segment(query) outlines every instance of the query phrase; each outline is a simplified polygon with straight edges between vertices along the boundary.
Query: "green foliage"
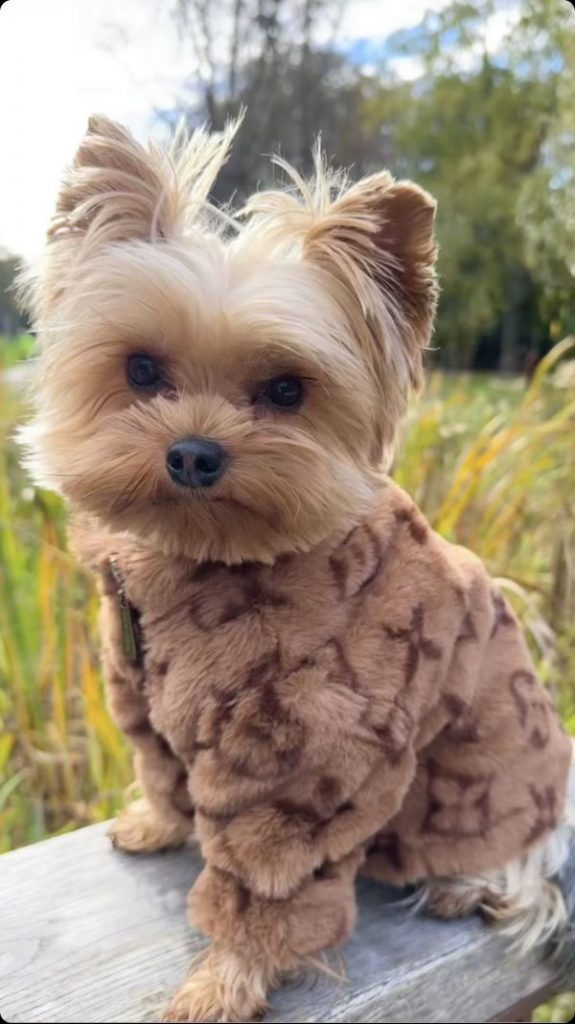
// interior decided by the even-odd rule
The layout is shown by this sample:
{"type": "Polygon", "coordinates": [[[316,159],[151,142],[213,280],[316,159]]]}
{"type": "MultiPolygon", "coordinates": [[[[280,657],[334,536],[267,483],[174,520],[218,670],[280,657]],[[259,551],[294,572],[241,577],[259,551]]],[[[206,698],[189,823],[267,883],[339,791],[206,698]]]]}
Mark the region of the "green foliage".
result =
{"type": "Polygon", "coordinates": [[[570,992],[562,995],[551,1002],[540,1007],[535,1012],[532,1019],[535,1024],[571,1024],[575,1015],[575,992],[570,992]]]}
{"type": "Polygon", "coordinates": [[[558,78],[553,112],[550,118],[538,165],[522,185],[518,207],[518,222],[524,234],[527,262],[541,284],[544,314],[557,318],[561,327],[575,328],[575,306],[573,300],[575,217],[575,77],[570,69],[575,68],[575,41],[571,33],[566,33],[563,39],[563,58],[566,70],[558,78]]]}
{"type": "Polygon", "coordinates": [[[376,66],[359,64],[343,47],[321,41],[315,27],[337,12],[338,4],[329,0],[273,0],[218,3],[213,0],[179,0],[181,34],[205,58],[197,63],[202,70],[192,77],[194,104],[188,115],[191,121],[207,118],[218,126],[245,105],[247,115],[234,152],[217,187],[217,198],[226,200],[235,192],[239,201],[270,176],[267,154],[278,150],[301,169],[309,170],[312,138],[320,129],[326,153],[336,164],[350,165],[355,178],[387,166],[399,176],[413,176],[439,199],[440,272],[443,292],[436,333],[436,364],[444,367],[497,366],[508,372],[521,369],[527,353],[543,354],[557,338],[575,327],[573,288],[575,209],[575,16],[565,0],[479,0],[472,4],[456,0],[439,11],[429,11],[419,27],[395,35],[376,66]],[[403,56],[420,60],[421,73],[413,82],[399,80],[392,59],[403,56]],[[229,51],[229,59],[214,57],[229,51]]]}
{"type": "Polygon", "coordinates": [[[26,333],[23,333],[8,337],[0,335],[0,369],[13,367],[29,358],[33,356],[35,352],[35,341],[32,335],[26,333]]]}
{"type": "MultiPolygon", "coordinates": [[[[553,334],[573,326],[572,280],[575,195],[573,176],[574,74],[575,19],[559,3],[542,0],[523,0],[517,5],[520,17],[511,24],[495,50],[485,44],[490,20],[510,5],[483,0],[475,5],[453,3],[439,13],[428,13],[414,40],[398,37],[400,49],[420,54],[425,70],[424,77],[415,83],[388,131],[395,135],[395,169],[424,183],[439,200],[440,269],[443,287],[436,337],[442,365],[461,366],[481,357],[481,345],[496,344],[503,370],[519,369],[527,351],[545,351],[553,334]]],[[[389,100],[382,92],[383,118],[389,100]]]]}

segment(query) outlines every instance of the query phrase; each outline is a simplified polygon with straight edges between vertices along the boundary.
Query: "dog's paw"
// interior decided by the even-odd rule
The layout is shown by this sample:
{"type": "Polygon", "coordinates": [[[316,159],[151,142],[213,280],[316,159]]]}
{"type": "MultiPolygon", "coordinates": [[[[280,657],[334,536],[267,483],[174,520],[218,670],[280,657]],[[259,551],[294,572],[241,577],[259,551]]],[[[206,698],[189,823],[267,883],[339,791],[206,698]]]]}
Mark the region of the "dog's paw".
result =
{"type": "Polygon", "coordinates": [[[147,801],[142,799],[129,804],[119,815],[111,825],[108,834],[114,847],[123,851],[132,853],[153,852],[180,846],[185,844],[192,832],[190,827],[163,821],[155,813],[147,801]]]}
{"type": "Polygon", "coordinates": [[[243,966],[233,954],[217,954],[212,951],[197,970],[190,975],[178,991],[168,1006],[162,1019],[165,1024],[169,1022],[221,1022],[239,1024],[259,1021],[265,1012],[267,1004],[260,974],[243,966]]]}
{"type": "Polygon", "coordinates": [[[465,918],[473,914],[480,906],[485,887],[479,880],[475,885],[471,880],[454,878],[452,879],[432,879],[422,885],[423,892],[422,909],[430,916],[445,920],[449,920],[465,918]]]}

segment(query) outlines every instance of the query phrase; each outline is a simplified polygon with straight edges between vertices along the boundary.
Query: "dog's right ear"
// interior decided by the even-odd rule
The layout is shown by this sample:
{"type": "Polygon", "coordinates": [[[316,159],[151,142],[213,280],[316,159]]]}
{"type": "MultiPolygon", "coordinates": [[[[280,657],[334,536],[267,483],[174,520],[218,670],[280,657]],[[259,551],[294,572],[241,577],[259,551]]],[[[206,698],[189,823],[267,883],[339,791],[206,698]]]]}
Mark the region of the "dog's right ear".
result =
{"type": "Polygon", "coordinates": [[[147,148],[138,143],[129,130],[100,114],[89,119],[87,132],[79,147],[72,166],[63,183],[48,238],[66,235],[95,236],[94,240],[111,241],[167,239],[186,229],[205,202],[218,172],[225,161],[237,124],[232,124],[222,133],[209,133],[199,128],[190,138],[183,130],[177,133],[170,147],[162,149],[152,145],[147,148]]]}
{"type": "Polygon", "coordinates": [[[167,149],[142,146],[126,128],[102,115],[90,117],[87,131],[64,178],[48,233],[48,243],[40,273],[34,282],[23,282],[24,296],[36,317],[42,316],[66,289],[66,275],[79,258],[88,258],[107,244],[134,241],[155,241],[178,237],[185,233],[204,206],[213,183],[225,160],[239,122],[232,123],[221,133],[210,133],[200,128],[189,137],[182,128],[167,149]]]}
{"type": "Polygon", "coordinates": [[[158,232],[162,234],[162,195],[164,188],[158,163],[135,139],[126,128],[101,115],[89,118],[87,131],[63,180],[56,207],[48,233],[48,240],[67,238],[84,238],[89,234],[96,244],[99,238],[107,242],[147,238],[153,229],[155,210],[158,232]]]}

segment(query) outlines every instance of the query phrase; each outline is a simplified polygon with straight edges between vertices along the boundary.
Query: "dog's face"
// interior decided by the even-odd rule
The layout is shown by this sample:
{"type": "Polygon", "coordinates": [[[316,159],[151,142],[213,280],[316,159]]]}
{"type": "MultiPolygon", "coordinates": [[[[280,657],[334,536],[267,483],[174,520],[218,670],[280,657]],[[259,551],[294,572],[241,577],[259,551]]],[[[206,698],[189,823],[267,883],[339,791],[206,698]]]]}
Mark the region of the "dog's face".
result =
{"type": "Polygon", "coordinates": [[[143,149],[120,126],[94,118],[61,193],[43,264],[30,289],[41,345],[36,419],[25,434],[37,478],[115,529],[133,532],[167,552],[203,559],[270,561],[280,553],[304,549],[353,524],[370,509],[378,484],[378,468],[391,447],[411,387],[419,382],[422,349],[430,337],[435,300],[433,202],[423,191],[380,174],[331,197],[326,174],[319,165],[315,191],[260,193],[247,206],[248,219],[229,237],[205,220],[205,196],[225,156],[229,138],[197,133],[185,147],[180,142],[170,158],[143,149]]]}

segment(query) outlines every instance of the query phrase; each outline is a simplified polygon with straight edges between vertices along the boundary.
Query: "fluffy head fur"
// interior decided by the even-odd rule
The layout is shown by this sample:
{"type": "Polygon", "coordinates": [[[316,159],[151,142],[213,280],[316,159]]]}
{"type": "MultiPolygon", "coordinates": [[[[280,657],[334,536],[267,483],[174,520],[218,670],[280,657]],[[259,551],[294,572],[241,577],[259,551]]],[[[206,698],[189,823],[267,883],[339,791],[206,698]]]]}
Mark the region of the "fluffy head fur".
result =
{"type": "Polygon", "coordinates": [[[63,184],[42,264],[24,286],[41,344],[36,418],[24,434],[36,478],[116,530],[130,530],[166,551],[203,559],[272,561],[281,552],[305,549],[359,520],[371,506],[381,465],[388,461],[410,389],[420,383],[422,352],[430,339],[436,298],[433,200],[413,183],[394,181],[386,171],[352,185],[326,168],[317,150],[315,181],[307,183],[286,166],[294,188],[256,194],[236,218],[213,210],[206,199],[226,155],[236,127],[219,135],[196,131],[189,140],[180,133],[169,151],[141,147],[125,129],[102,117],[94,117],[63,184]],[[169,444],[188,434],[219,441],[230,457],[229,469],[216,486],[204,491],[185,491],[170,481],[164,461],[169,444]],[[145,399],[131,390],[126,375],[126,358],[136,352],[153,354],[163,365],[170,386],[145,399]],[[257,400],[264,382],[288,372],[305,382],[305,400],[298,412],[273,410],[257,400]]]}

